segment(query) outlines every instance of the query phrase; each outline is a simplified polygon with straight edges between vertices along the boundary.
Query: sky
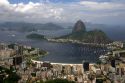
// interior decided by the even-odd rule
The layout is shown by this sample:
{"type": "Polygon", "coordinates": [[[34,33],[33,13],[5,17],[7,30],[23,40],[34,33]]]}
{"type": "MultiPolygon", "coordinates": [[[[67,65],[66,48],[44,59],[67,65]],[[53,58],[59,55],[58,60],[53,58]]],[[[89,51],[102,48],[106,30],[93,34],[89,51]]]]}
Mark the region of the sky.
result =
{"type": "Polygon", "coordinates": [[[101,24],[110,24],[125,25],[125,0],[0,0],[0,22],[12,21],[17,22],[23,21],[24,22],[42,23],[47,22],[67,22],[72,23],[70,22],[75,22],[80,19],[86,22],[96,23],[101,24]]]}

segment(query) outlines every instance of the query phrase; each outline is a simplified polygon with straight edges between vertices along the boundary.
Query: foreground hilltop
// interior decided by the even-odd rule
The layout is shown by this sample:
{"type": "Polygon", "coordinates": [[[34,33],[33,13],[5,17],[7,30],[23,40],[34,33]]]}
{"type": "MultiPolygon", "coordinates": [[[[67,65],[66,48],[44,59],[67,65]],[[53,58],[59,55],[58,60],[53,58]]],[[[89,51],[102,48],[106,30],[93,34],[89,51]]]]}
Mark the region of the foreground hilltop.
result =
{"type": "Polygon", "coordinates": [[[76,22],[72,31],[73,32],[69,34],[58,38],[65,39],[69,39],[82,41],[86,43],[93,43],[104,44],[112,42],[111,41],[104,32],[98,29],[97,29],[90,31],[86,31],[86,27],[83,21],[80,20],[76,22]]]}

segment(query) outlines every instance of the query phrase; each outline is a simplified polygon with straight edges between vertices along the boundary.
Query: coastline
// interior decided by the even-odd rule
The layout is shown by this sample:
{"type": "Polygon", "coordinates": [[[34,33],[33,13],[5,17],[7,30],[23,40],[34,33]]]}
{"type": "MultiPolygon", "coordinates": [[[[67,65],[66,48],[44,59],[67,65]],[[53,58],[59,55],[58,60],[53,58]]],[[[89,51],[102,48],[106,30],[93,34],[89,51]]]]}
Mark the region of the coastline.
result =
{"type": "MultiPolygon", "coordinates": [[[[50,64],[55,65],[71,65],[69,66],[77,65],[81,65],[82,66],[84,64],[80,63],[82,64],[78,63],[80,64],[74,63],[62,63],[50,62],[50,64]]],[[[34,63],[41,64],[45,62],[43,61],[39,61],[31,59],[32,62],[34,63]]],[[[90,65],[96,64],[94,63],[90,63],[90,65]]]]}
{"type": "MultiPolygon", "coordinates": [[[[62,65],[81,65],[83,64],[79,64],[67,63],[57,63],[49,62],[53,65],[57,65],[55,64],[62,65]]],[[[40,64],[45,62],[43,61],[39,61],[31,59],[32,62],[35,63],[40,64]]]]}
{"type": "Polygon", "coordinates": [[[43,57],[49,54],[49,52],[47,52],[43,55],[40,55],[32,57],[31,58],[31,59],[38,60],[38,58],[43,57]]]}
{"type": "Polygon", "coordinates": [[[76,40],[66,39],[48,39],[46,40],[50,42],[63,43],[69,43],[76,44],[89,45],[98,46],[107,47],[109,45],[107,44],[103,44],[91,43],[87,43],[76,40]]]}

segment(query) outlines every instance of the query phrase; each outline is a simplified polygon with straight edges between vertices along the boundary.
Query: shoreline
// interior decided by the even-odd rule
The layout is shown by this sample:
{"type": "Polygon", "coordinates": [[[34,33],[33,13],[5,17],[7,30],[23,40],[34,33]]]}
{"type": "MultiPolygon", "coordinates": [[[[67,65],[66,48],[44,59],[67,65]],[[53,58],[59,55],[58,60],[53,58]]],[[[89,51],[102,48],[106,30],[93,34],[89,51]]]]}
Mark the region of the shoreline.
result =
{"type": "Polygon", "coordinates": [[[103,44],[91,43],[87,43],[76,40],[66,39],[47,39],[47,41],[52,42],[61,43],[65,43],[78,44],[87,45],[98,46],[107,47],[109,45],[107,44],[103,44]]]}
{"type": "Polygon", "coordinates": [[[48,52],[47,51],[44,55],[40,55],[32,57],[30,58],[36,60],[37,60],[41,57],[44,57],[50,53],[48,52]]]}
{"type": "MultiPolygon", "coordinates": [[[[50,64],[55,65],[72,65],[70,66],[75,65],[84,65],[81,63],[82,64],[78,63],[79,64],[75,63],[60,63],[56,62],[58,63],[54,62],[55,63],[51,62],[50,63],[50,64]]],[[[31,59],[32,62],[34,63],[41,64],[47,61],[39,61],[31,59]]],[[[94,63],[89,63],[92,64],[96,64],[94,63]]]]}

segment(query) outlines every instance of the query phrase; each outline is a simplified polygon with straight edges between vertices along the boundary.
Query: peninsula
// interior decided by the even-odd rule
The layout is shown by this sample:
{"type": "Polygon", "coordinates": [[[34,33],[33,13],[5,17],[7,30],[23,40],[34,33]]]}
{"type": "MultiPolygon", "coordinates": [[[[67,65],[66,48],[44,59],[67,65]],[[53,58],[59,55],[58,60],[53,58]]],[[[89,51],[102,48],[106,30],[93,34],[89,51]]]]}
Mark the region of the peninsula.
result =
{"type": "Polygon", "coordinates": [[[62,36],[54,39],[58,39],[56,40],[61,39],[75,40],[86,43],[91,43],[102,44],[106,44],[111,43],[111,41],[103,31],[97,29],[90,31],[86,31],[86,27],[83,21],[80,20],[76,22],[72,31],[73,32],[67,35],[62,36]]]}

